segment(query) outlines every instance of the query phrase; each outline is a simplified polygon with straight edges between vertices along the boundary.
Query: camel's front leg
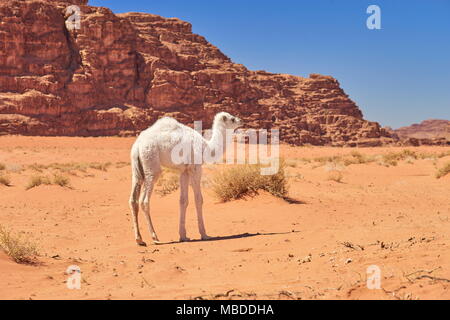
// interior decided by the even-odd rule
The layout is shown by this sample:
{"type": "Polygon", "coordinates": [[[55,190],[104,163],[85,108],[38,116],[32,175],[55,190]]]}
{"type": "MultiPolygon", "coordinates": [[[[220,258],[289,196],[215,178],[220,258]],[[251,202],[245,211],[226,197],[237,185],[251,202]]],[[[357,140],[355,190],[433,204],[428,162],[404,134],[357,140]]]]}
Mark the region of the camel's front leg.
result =
{"type": "Polygon", "coordinates": [[[180,181],[180,219],[179,232],[180,240],[181,242],[185,242],[190,240],[186,235],[186,228],[185,224],[186,220],[186,211],[188,204],[188,195],[189,179],[189,175],[187,171],[186,171],[182,173],[181,172],[180,181]]]}
{"type": "Polygon", "coordinates": [[[203,215],[203,209],[202,211],[203,203],[203,198],[201,190],[201,179],[202,173],[201,168],[198,168],[192,173],[191,178],[191,184],[193,188],[195,199],[196,209],[197,213],[198,227],[202,240],[208,240],[212,238],[207,235],[207,234],[205,229],[203,215]]]}

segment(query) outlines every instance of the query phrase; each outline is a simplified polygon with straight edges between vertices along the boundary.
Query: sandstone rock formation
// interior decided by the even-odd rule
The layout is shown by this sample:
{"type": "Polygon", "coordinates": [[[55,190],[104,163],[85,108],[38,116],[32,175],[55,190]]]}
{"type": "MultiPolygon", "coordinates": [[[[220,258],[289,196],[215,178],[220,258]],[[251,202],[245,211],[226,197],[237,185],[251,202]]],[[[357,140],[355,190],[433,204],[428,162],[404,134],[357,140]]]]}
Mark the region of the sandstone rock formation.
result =
{"type": "Polygon", "coordinates": [[[107,8],[87,6],[87,0],[3,0],[0,4],[0,134],[92,136],[134,134],[147,127],[161,116],[168,115],[188,124],[201,119],[209,126],[213,115],[219,111],[228,111],[242,117],[250,128],[280,128],[282,141],[293,144],[372,146],[393,141],[389,132],[376,123],[364,120],[361,111],[340,87],[338,81],[331,77],[314,74],[308,78],[250,70],[233,62],[202,36],[192,33],[192,25],[178,19],[140,13],[114,14],[107,8]],[[66,26],[66,9],[69,4],[79,4],[82,13],[80,30],[68,30],[66,26]]]}
{"type": "Polygon", "coordinates": [[[431,139],[441,138],[445,138],[450,140],[450,121],[448,120],[430,119],[432,120],[426,120],[419,124],[414,124],[410,126],[400,128],[395,131],[397,135],[401,138],[431,139]]]}
{"type": "Polygon", "coordinates": [[[430,120],[426,120],[419,124],[415,124],[394,130],[390,128],[386,128],[390,135],[397,140],[397,144],[405,146],[435,145],[450,145],[450,120],[444,120],[432,119],[430,120]]]}

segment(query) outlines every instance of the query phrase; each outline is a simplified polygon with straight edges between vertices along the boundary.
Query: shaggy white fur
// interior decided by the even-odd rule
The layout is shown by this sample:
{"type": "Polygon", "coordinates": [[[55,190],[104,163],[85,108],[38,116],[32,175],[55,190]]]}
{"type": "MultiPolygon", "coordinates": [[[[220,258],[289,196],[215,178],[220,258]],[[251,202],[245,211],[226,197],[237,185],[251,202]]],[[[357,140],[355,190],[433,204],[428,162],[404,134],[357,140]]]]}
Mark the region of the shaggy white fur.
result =
{"type": "Polygon", "coordinates": [[[228,113],[222,112],[215,116],[210,140],[204,139],[200,133],[172,118],[164,118],[159,120],[152,126],[140,134],[132,148],[131,155],[132,177],[132,188],[130,200],[130,206],[132,213],[135,238],[138,245],[145,246],[140,233],[138,222],[139,204],[144,212],[154,244],[160,243],[154,229],[150,215],[150,199],[155,184],[162,172],[161,166],[178,170],[180,174],[180,224],[179,229],[180,241],[187,241],[185,224],[186,210],[188,203],[188,187],[190,182],[194,192],[199,231],[203,240],[209,239],[205,230],[202,211],[203,199],[201,191],[201,180],[203,159],[202,154],[215,153],[214,158],[222,157],[226,147],[226,131],[236,129],[242,125],[242,120],[228,113]],[[144,189],[140,197],[142,185],[144,189]]]}

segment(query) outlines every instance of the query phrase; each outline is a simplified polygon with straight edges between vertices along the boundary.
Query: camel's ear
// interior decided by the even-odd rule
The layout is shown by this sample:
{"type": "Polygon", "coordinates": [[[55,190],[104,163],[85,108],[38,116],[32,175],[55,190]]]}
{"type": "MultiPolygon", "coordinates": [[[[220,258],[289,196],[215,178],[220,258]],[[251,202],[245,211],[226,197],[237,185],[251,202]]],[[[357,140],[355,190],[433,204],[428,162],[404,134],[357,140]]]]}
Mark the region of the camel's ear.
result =
{"type": "Polygon", "coordinates": [[[227,121],[227,117],[225,114],[223,117],[223,121],[226,122],[227,121]]]}

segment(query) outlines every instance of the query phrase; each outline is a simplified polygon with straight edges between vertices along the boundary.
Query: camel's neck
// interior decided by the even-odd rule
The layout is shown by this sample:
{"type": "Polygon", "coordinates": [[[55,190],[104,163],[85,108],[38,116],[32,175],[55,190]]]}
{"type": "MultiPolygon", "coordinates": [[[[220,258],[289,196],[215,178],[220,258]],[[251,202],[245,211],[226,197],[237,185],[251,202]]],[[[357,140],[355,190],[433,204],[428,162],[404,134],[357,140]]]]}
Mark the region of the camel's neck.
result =
{"type": "Polygon", "coordinates": [[[224,154],[227,142],[227,134],[225,126],[214,124],[212,130],[212,134],[211,139],[207,142],[208,146],[211,150],[213,149],[217,151],[222,155],[224,154]]]}

